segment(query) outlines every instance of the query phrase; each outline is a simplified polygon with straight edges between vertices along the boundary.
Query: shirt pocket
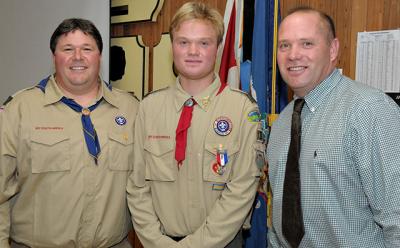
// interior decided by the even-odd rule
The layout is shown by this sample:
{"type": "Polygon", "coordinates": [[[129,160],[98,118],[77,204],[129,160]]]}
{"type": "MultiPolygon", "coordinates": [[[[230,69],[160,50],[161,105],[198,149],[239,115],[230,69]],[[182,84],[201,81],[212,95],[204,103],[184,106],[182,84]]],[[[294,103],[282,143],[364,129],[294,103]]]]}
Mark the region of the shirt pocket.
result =
{"type": "Polygon", "coordinates": [[[145,142],[144,147],[145,152],[146,170],[146,180],[159,181],[175,181],[177,176],[177,165],[175,161],[174,154],[174,145],[172,141],[164,141],[160,142],[145,142]]]}
{"type": "Polygon", "coordinates": [[[133,146],[134,142],[133,135],[129,135],[125,133],[119,132],[110,132],[108,136],[109,140],[108,159],[108,169],[116,171],[128,171],[133,170],[132,166],[133,156],[133,146]]]}
{"type": "Polygon", "coordinates": [[[31,137],[31,163],[32,173],[58,172],[71,170],[69,138],[66,134],[62,133],[45,133],[40,132],[36,133],[34,132],[31,137]]]}
{"type": "Polygon", "coordinates": [[[225,170],[221,175],[217,173],[213,167],[214,167],[217,162],[216,155],[217,157],[217,149],[220,144],[210,143],[205,143],[205,150],[203,168],[203,180],[209,182],[220,182],[226,183],[230,179],[230,175],[232,170],[232,166],[235,162],[235,160],[239,151],[239,145],[236,141],[232,143],[227,143],[223,144],[223,149],[225,149],[227,153],[228,157],[228,162],[225,166],[225,170]]]}

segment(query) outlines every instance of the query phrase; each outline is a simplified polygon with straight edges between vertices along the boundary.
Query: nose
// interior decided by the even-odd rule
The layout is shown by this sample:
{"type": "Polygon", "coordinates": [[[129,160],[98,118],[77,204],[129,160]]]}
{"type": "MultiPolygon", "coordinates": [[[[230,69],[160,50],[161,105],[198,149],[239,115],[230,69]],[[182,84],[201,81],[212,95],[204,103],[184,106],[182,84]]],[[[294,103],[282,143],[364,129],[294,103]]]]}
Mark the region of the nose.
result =
{"type": "Polygon", "coordinates": [[[197,45],[194,41],[193,43],[191,43],[189,47],[189,51],[188,51],[190,55],[198,55],[199,50],[197,45]]]}
{"type": "Polygon", "coordinates": [[[289,59],[294,60],[299,59],[301,56],[301,52],[300,48],[296,46],[292,46],[289,52],[289,59]]]}
{"type": "Polygon", "coordinates": [[[81,59],[81,49],[77,48],[74,50],[73,58],[74,56],[74,59],[79,60],[81,59]]]}

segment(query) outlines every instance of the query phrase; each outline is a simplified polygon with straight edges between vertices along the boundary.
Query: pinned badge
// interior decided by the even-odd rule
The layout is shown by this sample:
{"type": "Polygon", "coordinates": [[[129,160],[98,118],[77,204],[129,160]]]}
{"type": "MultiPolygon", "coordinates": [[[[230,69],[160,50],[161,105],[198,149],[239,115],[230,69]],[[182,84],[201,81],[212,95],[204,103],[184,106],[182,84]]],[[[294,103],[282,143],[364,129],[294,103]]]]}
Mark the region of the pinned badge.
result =
{"type": "Polygon", "coordinates": [[[220,144],[218,149],[217,150],[217,155],[216,159],[218,164],[222,166],[225,166],[228,162],[228,157],[227,150],[223,148],[222,144],[220,144]]]}
{"type": "Polygon", "coordinates": [[[127,121],[126,120],[123,116],[118,116],[116,117],[115,118],[115,122],[119,125],[121,126],[126,124],[127,121]]]}
{"type": "Polygon", "coordinates": [[[220,143],[218,150],[217,148],[216,161],[217,162],[212,165],[212,169],[215,173],[219,175],[223,175],[226,169],[226,166],[228,162],[228,154],[226,149],[223,149],[222,143],[221,145],[220,143]]]}
{"type": "Polygon", "coordinates": [[[225,171],[225,167],[221,166],[216,162],[212,165],[212,170],[217,174],[222,176],[223,175],[225,171]]]}
{"type": "Polygon", "coordinates": [[[210,101],[209,98],[211,97],[207,96],[205,98],[204,96],[201,100],[202,103],[204,107],[207,107],[210,101]]]}
{"type": "Polygon", "coordinates": [[[221,136],[227,136],[232,130],[232,122],[228,117],[220,116],[222,117],[218,117],[214,122],[214,124],[213,126],[216,133],[221,136]]]}

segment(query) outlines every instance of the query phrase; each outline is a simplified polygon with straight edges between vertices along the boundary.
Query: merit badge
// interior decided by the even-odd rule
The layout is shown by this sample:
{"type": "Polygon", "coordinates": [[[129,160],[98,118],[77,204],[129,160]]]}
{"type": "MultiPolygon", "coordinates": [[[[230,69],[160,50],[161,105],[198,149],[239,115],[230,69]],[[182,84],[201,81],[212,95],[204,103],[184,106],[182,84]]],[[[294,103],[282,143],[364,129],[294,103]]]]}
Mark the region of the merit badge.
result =
{"type": "Polygon", "coordinates": [[[221,136],[225,136],[229,134],[231,132],[232,128],[232,123],[230,119],[226,117],[220,116],[222,117],[218,117],[214,122],[214,124],[213,126],[216,133],[221,136]]]}
{"type": "Polygon", "coordinates": [[[115,121],[117,124],[123,126],[121,125],[125,125],[127,121],[126,120],[123,116],[117,116],[116,118],[115,116],[115,121]]]}

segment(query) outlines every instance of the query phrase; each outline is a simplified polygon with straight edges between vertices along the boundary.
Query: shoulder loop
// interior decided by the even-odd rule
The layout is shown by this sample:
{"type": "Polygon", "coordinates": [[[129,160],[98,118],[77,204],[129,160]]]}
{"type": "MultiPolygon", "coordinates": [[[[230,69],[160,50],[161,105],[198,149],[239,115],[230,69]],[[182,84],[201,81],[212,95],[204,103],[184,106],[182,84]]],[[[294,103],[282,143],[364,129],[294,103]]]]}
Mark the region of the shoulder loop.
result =
{"type": "Polygon", "coordinates": [[[24,91],[29,90],[35,88],[39,88],[44,92],[46,84],[47,84],[48,78],[47,78],[40,80],[39,84],[22,89],[16,92],[12,95],[7,98],[3,103],[1,106],[2,107],[6,106],[7,104],[13,100],[15,96],[24,91]]]}
{"type": "Polygon", "coordinates": [[[112,90],[112,84],[109,82],[105,82],[107,81],[103,80],[104,83],[111,92],[112,90]]]}
{"type": "Polygon", "coordinates": [[[152,94],[155,93],[163,91],[169,88],[169,86],[165,87],[160,89],[154,90],[150,92],[149,92],[146,94],[145,95],[143,98],[143,99],[152,94]]]}
{"type": "Polygon", "coordinates": [[[45,92],[45,88],[51,75],[41,80],[36,86],[37,88],[41,89],[44,94],[45,92]]]}
{"type": "Polygon", "coordinates": [[[251,96],[252,95],[248,93],[239,89],[234,88],[230,87],[231,90],[237,92],[238,92],[247,96],[248,99],[253,103],[257,103],[257,101],[251,96]]]}
{"type": "Polygon", "coordinates": [[[13,98],[13,96],[9,96],[6,100],[2,105],[3,106],[7,105],[7,103],[9,103],[13,98]]]}

